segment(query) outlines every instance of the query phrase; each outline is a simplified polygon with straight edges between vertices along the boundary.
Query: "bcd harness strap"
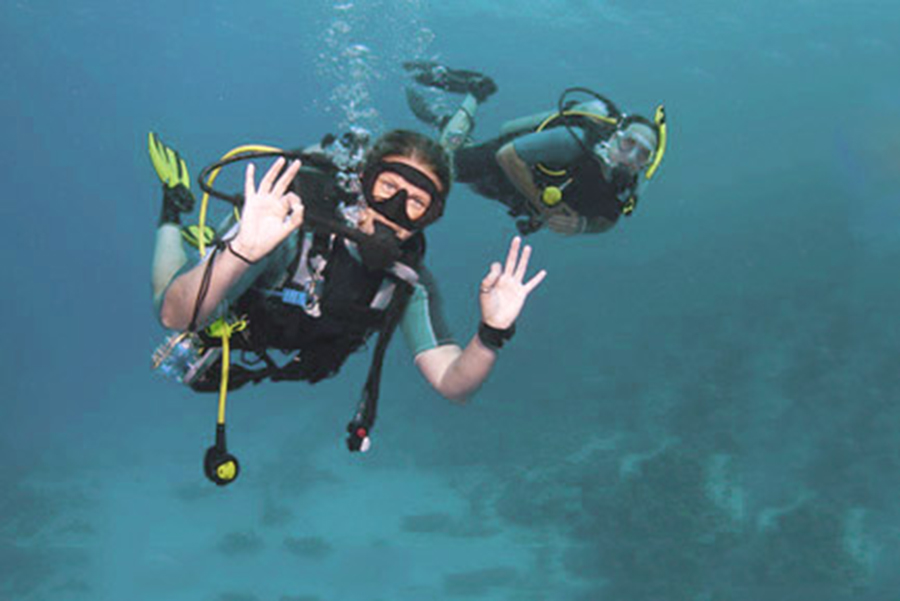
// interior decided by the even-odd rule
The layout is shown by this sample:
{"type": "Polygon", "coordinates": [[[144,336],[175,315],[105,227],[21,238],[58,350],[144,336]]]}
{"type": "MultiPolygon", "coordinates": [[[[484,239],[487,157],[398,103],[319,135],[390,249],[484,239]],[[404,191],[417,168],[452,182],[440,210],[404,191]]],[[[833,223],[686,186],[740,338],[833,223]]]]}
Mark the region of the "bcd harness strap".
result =
{"type": "MultiPolygon", "coordinates": [[[[653,158],[644,175],[644,182],[651,180],[660,166],[667,149],[667,125],[665,107],[661,104],[657,106],[653,121],[634,115],[627,115],[621,112],[611,100],[587,88],[577,87],[565,90],[559,97],[558,110],[538,125],[534,132],[539,132],[549,127],[564,126],[581,147],[586,157],[596,160],[588,146],[592,147],[597,138],[635,122],[643,123],[655,129],[658,139],[653,158]],[[608,114],[604,115],[588,111],[576,110],[576,100],[565,101],[570,93],[585,93],[602,102],[606,107],[608,114]],[[588,135],[593,138],[587,145],[578,138],[572,129],[573,124],[583,127],[588,135]]],[[[546,206],[554,206],[562,200],[564,190],[575,176],[570,176],[567,169],[553,169],[539,162],[534,173],[546,180],[563,179],[562,184],[551,183],[545,186],[541,197],[546,206]]],[[[638,180],[634,185],[630,185],[617,195],[622,215],[629,216],[635,211],[638,200],[638,180]]]]}
{"type": "Polygon", "coordinates": [[[385,353],[402,316],[404,310],[413,292],[413,286],[406,282],[402,282],[396,289],[387,310],[383,327],[380,331],[359,405],[357,410],[347,427],[348,436],[346,440],[348,448],[351,452],[366,452],[371,446],[370,434],[374,426],[377,415],[377,406],[379,397],[382,368],[385,353]]]}
{"type": "MultiPolygon", "coordinates": [[[[378,330],[378,336],[361,399],[351,421],[347,425],[347,446],[351,452],[368,450],[371,444],[370,435],[377,417],[377,406],[380,394],[380,381],[385,353],[418,281],[418,274],[413,268],[398,262],[384,272],[391,281],[377,292],[371,303],[372,310],[384,310],[383,320],[378,330]]],[[[301,379],[301,375],[297,373],[295,356],[280,366],[271,356],[266,348],[259,347],[248,333],[247,327],[252,328],[252,324],[242,319],[234,323],[241,323],[240,327],[229,327],[224,319],[212,323],[200,337],[215,345],[214,338],[222,339],[223,352],[222,363],[222,381],[219,386],[220,394],[219,422],[224,423],[226,390],[238,388],[248,383],[256,384],[266,379],[276,381],[301,379]],[[221,335],[223,331],[240,338],[241,347],[259,357],[265,366],[254,369],[244,365],[231,365],[229,374],[228,359],[224,355],[229,347],[227,339],[221,335]]],[[[304,273],[308,277],[314,277],[307,263],[319,256],[309,257],[311,249],[320,240],[317,233],[305,238],[291,281],[299,284],[304,273]]],[[[225,244],[215,243],[201,284],[200,295],[205,297],[215,259],[225,244]]],[[[321,314],[317,298],[314,307],[303,307],[312,318],[321,314]]],[[[197,315],[203,298],[198,298],[190,331],[195,331],[197,315]]],[[[295,294],[298,289],[284,287],[281,292],[290,291],[295,294]]],[[[212,390],[207,385],[197,390],[212,390]]],[[[291,302],[283,297],[282,302],[291,302]]]]}

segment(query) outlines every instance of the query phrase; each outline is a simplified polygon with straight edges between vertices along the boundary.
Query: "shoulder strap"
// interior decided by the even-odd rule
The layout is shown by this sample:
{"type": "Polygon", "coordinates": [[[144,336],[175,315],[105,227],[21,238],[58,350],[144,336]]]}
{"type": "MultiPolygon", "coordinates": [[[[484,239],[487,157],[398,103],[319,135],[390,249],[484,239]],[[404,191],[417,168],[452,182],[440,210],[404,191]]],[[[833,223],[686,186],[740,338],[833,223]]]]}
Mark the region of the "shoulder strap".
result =
{"type": "Polygon", "coordinates": [[[370,434],[377,416],[377,408],[380,390],[380,382],[383,363],[385,353],[411,296],[413,291],[413,286],[404,281],[399,281],[393,297],[387,309],[384,326],[380,331],[362,394],[362,399],[359,404],[356,412],[347,426],[348,435],[347,440],[348,449],[352,452],[367,451],[370,445],[370,434]]]}

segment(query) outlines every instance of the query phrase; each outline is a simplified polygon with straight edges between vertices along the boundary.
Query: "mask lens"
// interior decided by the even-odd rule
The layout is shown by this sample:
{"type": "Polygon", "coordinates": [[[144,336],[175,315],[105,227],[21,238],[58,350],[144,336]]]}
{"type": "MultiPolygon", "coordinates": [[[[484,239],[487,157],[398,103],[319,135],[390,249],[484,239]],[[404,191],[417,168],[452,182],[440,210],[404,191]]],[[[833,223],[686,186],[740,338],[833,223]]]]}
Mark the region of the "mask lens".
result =
{"type": "Polygon", "coordinates": [[[623,152],[627,153],[632,151],[636,144],[634,138],[625,133],[623,133],[618,136],[619,149],[623,152]]]}
{"type": "Polygon", "coordinates": [[[407,200],[406,207],[407,216],[413,221],[417,221],[423,217],[431,203],[430,196],[423,196],[418,193],[416,193],[409,196],[407,200]]]}
{"type": "Polygon", "coordinates": [[[409,230],[416,230],[426,227],[438,219],[443,213],[444,199],[432,180],[427,174],[412,166],[401,162],[383,161],[366,170],[363,176],[363,189],[370,207],[397,225],[409,230]]]}
{"type": "Polygon", "coordinates": [[[650,157],[651,152],[647,148],[642,146],[638,146],[636,156],[637,162],[643,165],[647,163],[650,157]]]}
{"type": "Polygon", "coordinates": [[[617,133],[617,142],[620,153],[624,156],[626,161],[638,166],[642,167],[648,163],[653,151],[642,137],[637,136],[630,132],[625,131],[617,133]]]}
{"type": "Polygon", "coordinates": [[[378,177],[375,184],[374,200],[378,203],[392,201],[403,205],[405,214],[411,221],[415,221],[423,217],[432,201],[430,194],[419,189],[413,184],[398,174],[386,172],[378,177]]]}

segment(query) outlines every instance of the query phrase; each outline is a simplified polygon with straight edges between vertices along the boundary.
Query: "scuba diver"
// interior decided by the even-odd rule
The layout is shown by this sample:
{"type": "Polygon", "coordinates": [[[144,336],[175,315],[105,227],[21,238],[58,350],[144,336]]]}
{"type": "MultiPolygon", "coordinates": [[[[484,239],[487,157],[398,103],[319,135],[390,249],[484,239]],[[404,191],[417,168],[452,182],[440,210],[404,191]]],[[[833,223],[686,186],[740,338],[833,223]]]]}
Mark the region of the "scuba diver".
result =
{"type": "Polygon", "coordinates": [[[177,331],[156,351],[154,366],[197,391],[220,392],[215,444],[207,452],[203,469],[211,481],[223,486],[237,478],[238,463],[225,444],[225,399],[227,391],[264,380],[302,380],[313,383],[335,375],[351,353],[360,349],[373,334],[379,333],[362,398],[347,428],[350,451],[367,451],[375,420],[382,359],[396,326],[402,329],[419,371],[437,392],[451,400],[464,401],[486,380],[495,363],[498,351],[514,334],[516,321],[527,298],[546,276],[544,269],[525,280],[532,248],[513,238],[504,263],[494,262],[479,286],[480,326],[464,349],[454,343],[441,324],[431,280],[422,263],[425,252],[425,229],[440,220],[451,185],[449,156],[434,140],[415,132],[392,130],[369,145],[368,134],[353,132],[342,137],[327,136],[317,146],[293,153],[260,146],[238,148],[199,174],[204,195],[200,225],[182,228],[181,216],[195,208],[185,159],[151,132],[148,142],[152,163],[163,184],[163,202],[153,266],[154,297],[163,326],[177,331]],[[228,164],[269,156],[278,156],[258,183],[253,162],[246,165],[243,195],[227,195],[211,186],[220,169],[228,164]],[[236,210],[216,231],[204,224],[207,194],[230,201],[236,210]],[[200,260],[189,262],[182,241],[198,246],[200,260]],[[232,349],[241,351],[239,360],[230,358],[232,349]]]}
{"type": "Polygon", "coordinates": [[[654,120],[621,112],[612,101],[586,88],[569,88],[561,95],[556,109],[509,121],[502,126],[499,135],[492,140],[475,144],[468,141],[477,108],[498,88],[487,76],[471,71],[451,69],[433,62],[405,62],[404,67],[419,85],[466,96],[453,115],[440,115],[417,87],[406,87],[408,104],[417,118],[440,129],[440,142],[452,155],[456,182],[469,184],[478,194],[502,202],[517,220],[519,232],[526,235],[545,227],[564,235],[599,233],[611,229],[622,215],[631,216],[643,187],[655,174],[665,153],[667,134],[664,106],[659,105],[654,120]],[[588,96],[588,100],[578,101],[571,97],[577,94],[588,96]]]}

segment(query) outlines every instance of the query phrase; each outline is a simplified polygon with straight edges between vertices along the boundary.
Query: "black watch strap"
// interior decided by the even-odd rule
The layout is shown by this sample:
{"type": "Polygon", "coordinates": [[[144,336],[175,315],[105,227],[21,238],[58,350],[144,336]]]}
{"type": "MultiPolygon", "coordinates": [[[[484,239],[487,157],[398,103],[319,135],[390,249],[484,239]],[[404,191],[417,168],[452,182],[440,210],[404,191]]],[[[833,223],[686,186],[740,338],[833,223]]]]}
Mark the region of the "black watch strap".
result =
{"type": "Polygon", "coordinates": [[[515,333],[515,323],[506,329],[499,329],[491,327],[482,321],[479,326],[477,336],[485,347],[496,351],[503,347],[504,343],[512,338],[515,333]]]}

